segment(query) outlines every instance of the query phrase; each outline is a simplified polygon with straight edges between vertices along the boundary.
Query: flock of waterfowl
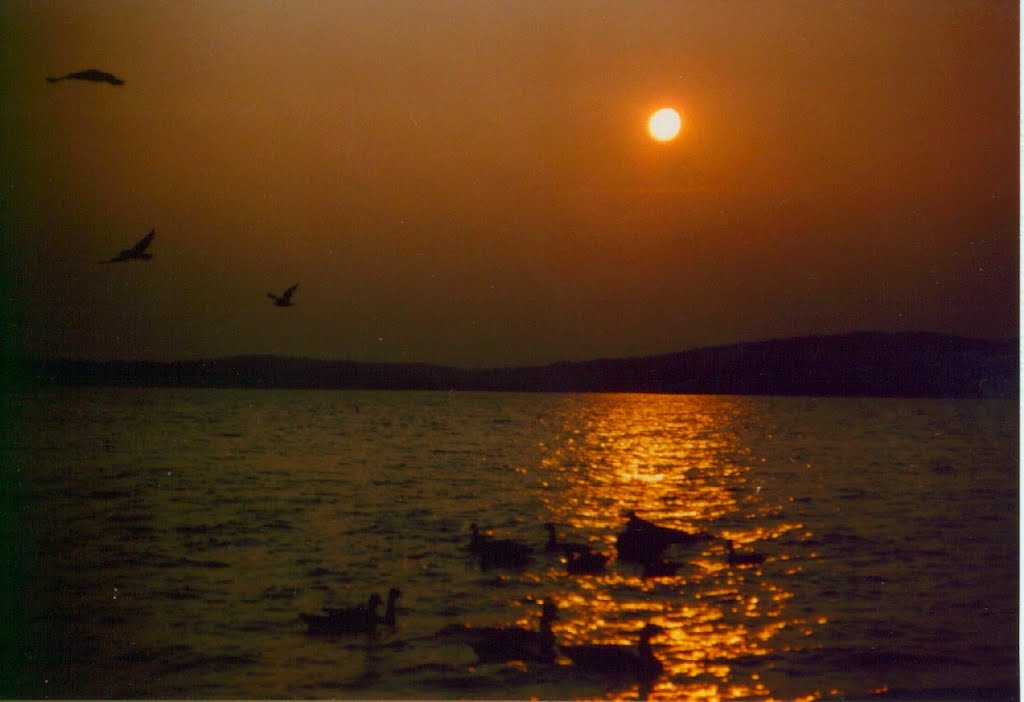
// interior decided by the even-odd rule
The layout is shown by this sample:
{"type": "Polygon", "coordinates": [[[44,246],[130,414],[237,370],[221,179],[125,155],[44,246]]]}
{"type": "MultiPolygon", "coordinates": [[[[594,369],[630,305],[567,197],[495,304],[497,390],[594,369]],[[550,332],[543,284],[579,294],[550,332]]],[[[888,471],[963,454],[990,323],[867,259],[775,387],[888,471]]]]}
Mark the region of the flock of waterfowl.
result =
{"type": "MultiPolygon", "coordinates": [[[[554,663],[560,655],[572,662],[573,667],[581,671],[629,677],[641,682],[654,680],[664,669],[650,645],[651,638],[664,631],[660,626],[647,622],[638,632],[638,645],[598,644],[561,645],[557,643],[551,624],[558,619],[557,603],[550,599],[544,599],[537,630],[518,627],[474,627],[459,623],[444,627],[432,637],[465,644],[474,651],[480,663],[527,662],[554,663]]],[[[718,538],[706,532],[692,533],[659,525],[641,518],[634,512],[628,512],[626,525],[615,542],[618,561],[640,566],[644,578],[672,576],[682,564],[664,561],[664,554],[671,545],[687,546],[718,538]]],[[[380,625],[395,627],[395,604],[401,593],[396,587],[389,591],[384,616],[378,614],[383,601],[378,594],[371,595],[367,603],[343,609],[324,608],[322,614],[299,614],[311,635],[375,634],[380,625]]],[[[486,536],[474,522],[466,549],[477,558],[481,569],[504,568],[523,569],[533,562],[534,550],[531,546],[511,539],[497,539],[486,536]]],[[[544,525],[549,536],[543,552],[565,556],[568,575],[604,573],[611,556],[595,551],[586,543],[558,541],[555,524],[544,525]]],[[[766,555],[755,552],[736,552],[732,540],[724,539],[728,548],[726,560],[729,565],[756,565],[765,561],[766,555]]]]}

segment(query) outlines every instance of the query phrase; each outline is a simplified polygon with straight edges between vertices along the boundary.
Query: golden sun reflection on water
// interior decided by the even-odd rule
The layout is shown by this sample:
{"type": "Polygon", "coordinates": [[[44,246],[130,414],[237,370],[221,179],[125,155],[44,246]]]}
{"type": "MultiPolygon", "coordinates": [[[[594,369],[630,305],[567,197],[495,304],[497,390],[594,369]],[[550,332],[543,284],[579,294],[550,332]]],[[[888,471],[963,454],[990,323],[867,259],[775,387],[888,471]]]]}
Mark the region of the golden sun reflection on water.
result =
{"type": "Polygon", "coordinates": [[[782,507],[770,504],[752,482],[751,469],[757,460],[741,436],[755,422],[754,407],[742,398],[604,395],[584,405],[567,418],[561,444],[545,446],[544,465],[563,482],[552,487],[545,501],[565,541],[583,541],[613,557],[606,574],[571,578],[562,592],[552,593],[558,600],[560,617],[554,628],[559,644],[608,643],[636,645],[638,630],[648,621],[664,628],[651,644],[666,670],[649,688],[635,684],[604,694],[602,698],[725,699],[742,697],[771,698],[771,690],[760,677],[758,661],[786,649],[779,636],[795,629],[804,631],[825,621],[806,622],[786,610],[792,594],[773,575],[784,562],[769,546],[782,535],[802,526],[777,519],[782,507]],[[672,546],[665,559],[681,565],[675,576],[643,579],[640,567],[615,560],[615,538],[624,526],[627,509],[661,525],[720,537],[686,547],[672,546]],[[729,565],[725,538],[733,541],[738,551],[763,548],[769,559],[760,565],[729,565]]]}

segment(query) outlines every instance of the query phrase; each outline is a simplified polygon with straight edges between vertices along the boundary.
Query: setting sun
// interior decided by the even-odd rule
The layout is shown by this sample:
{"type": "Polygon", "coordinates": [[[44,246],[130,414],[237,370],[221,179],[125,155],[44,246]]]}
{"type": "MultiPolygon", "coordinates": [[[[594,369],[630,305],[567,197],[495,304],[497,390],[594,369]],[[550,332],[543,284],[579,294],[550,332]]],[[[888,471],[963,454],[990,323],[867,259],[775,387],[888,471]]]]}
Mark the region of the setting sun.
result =
{"type": "Polygon", "coordinates": [[[679,113],[674,109],[666,107],[655,111],[651,116],[648,122],[648,130],[650,134],[655,140],[662,141],[668,141],[674,139],[678,134],[681,128],[682,121],[679,113]]]}

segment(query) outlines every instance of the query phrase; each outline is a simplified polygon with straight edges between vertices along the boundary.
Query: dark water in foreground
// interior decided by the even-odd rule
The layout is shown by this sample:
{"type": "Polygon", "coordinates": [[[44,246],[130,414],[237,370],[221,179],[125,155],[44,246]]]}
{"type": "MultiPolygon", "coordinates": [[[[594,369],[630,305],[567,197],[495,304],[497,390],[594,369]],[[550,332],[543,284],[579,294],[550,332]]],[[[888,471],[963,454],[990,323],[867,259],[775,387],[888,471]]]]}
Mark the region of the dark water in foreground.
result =
{"type": "Polygon", "coordinates": [[[1008,699],[1018,690],[1018,451],[1016,402],[629,395],[559,395],[183,390],[62,390],[19,398],[23,425],[3,451],[4,481],[16,487],[18,577],[27,601],[11,625],[19,642],[7,694],[24,697],[383,698],[539,698],[764,699],[863,698],[882,693],[903,699],[1008,699]],[[627,508],[666,525],[711,532],[768,555],[763,566],[728,566],[722,540],[673,552],[682,567],[675,577],[643,579],[635,567],[613,561],[605,575],[570,576],[559,558],[542,555],[526,571],[482,571],[464,550],[471,521],[504,536],[544,545],[543,522],[557,522],[564,537],[611,552],[627,508]],[[652,642],[666,672],[651,686],[576,671],[565,659],[556,664],[477,664],[470,648],[431,636],[447,624],[535,626],[541,598],[555,598],[561,611],[554,628],[559,643],[629,642],[645,621],[667,630],[652,642]],[[308,636],[297,614],[358,602],[393,585],[402,587],[397,629],[378,636],[328,640],[308,636]]]}

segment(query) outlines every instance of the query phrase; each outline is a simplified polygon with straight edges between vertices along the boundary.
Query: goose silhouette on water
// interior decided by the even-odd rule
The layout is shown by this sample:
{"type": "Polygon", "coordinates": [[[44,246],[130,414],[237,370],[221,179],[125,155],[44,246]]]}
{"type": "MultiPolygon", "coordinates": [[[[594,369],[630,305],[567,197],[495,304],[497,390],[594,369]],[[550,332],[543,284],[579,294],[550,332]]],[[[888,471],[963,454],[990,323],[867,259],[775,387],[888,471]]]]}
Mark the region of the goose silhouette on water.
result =
{"type": "Polygon", "coordinates": [[[56,77],[45,77],[48,82],[53,83],[64,80],[72,79],[106,83],[117,86],[123,85],[124,81],[111,73],[94,69],[87,69],[56,77]]]}
{"type": "Polygon", "coordinates": [[[656,560],[643,563],[641,577],[645,579],[650,578],[671,576],[675,575],[682,564],[674,562],[668,562],[661,560],[656,560]]]}
{"type": "Polygon", "coordinates": [[[728,549],[727,560],[730,565],[754,565],[763,563],[766,559],[766,555],[758,552],[736,552],[732,540],[727,540],[728,549]]]}
{"type": "Polygon", "coordinates": [[[483,549],[485,543],[489,541],[489,537],[481,533],[477,524],[473,522],[470,526],[471,536],[470,541],[466,548],[471,552],[476,553],[480,553],[483,549]]]}
{"type": "Polygon", "coordinates": [[[300,613],[299,618],[307,624],[309,634],[322,635],[373,634],[380,623],[390,627],[395,627],[395,605],[402,592],[396,588],[390,588],[385,612],[383,619],[377,611],[383,602],[378,594],[374,593],[369,598],[367,603],[346,608],[323,608],[325,614],[319,615],[300,613]]]}
{"type": "Polygon", "coordinates": [[[374,630],[379,619],[377,611],[382,603],[380,596],[374,592],[369,598],[366,604],[353,606],[345,608],[322,608],[325,614],[320,615],[300,613],[299,618],[307,624],[309,634],[332,635],[370,633],[374,630]]]}
{"type": "Polygon", "coordinates": [[[557,539],[556,530],[556,525],[548,521],[544,526],[548,533],[548,540],[545,546],[545,551],[550,553],[555,552],[560,552],[569,557],[575,554],[589,553],[592,549],[589,545],[577,542],[562,542],[557,539]]]}
{"type": "Polygon", "coordinates": [[[628,519],[625,529],[617,536],[616,547],[620,560],[642,564],[648,562],[661,560],[662,555],[669,546],[676,544],[687,546],[702,541],[712,539],[711,535],[704,532],[692,533],[658,525],[638,517],[634,511],[627,512],[628,519]]]}
{"type": "Polygon", "coordinates": [[[268,292],[267,295],[273,302],[274,306],[284,307],[293,306],[294,304],[291,299],[299,284],[297,283],[286,289],[280,296],[268,292]]]}
{"type": "Polygon", "coordinates": [[[664,631],[662,627],[654,624],[647,624],[639,631],[639,642],[637,646],[606,644],[590,644],[559,647],[560,651],[573,661],[574,667],[582,671],[590,672],[619,677],[630,677],[640,681],[649,681],[657,677],[663,671],[663,665],[654,655],[650,643],[651,637],[664,631]]]}
{"type": "Polygon", "coordinates": [[[606,567],[609,557],[603,553],[589,552],[575,553],[571,554],[567,563],[567,572],[570,574],[600,574],[606,572],[606,567]]]}
{"type": "Polygon", "coordinates": [[[550,625],[557,617],[557,606],[553,600],[548,599],[543,602],[538,631],[530,630],[520,627],[467,627],[463,625],[456,625],[442,629],[439,635],[458,639],[473,649],[481,663],[496,663],[514,661],[554,662],[555,658],[555,638],[550,625]]]}
{"type": "Polygon", "coordinates": [[[510,539],[492,539],[480,533],[478,525],[474,523],[471,526],[471,540],[468,547],[470,551],[479,555],[481,570],[487,570],[494,568],[522,568],[529,564],[532,559],[532,550],[529,546],[510,539]]]}
{"type": "Polygon", "coordinates": [[[152,254],[146,253],[146,251],[155,236],[155,229],[152,229],[149,233],[140,240],[131,248],[122,250],[121,252],[112,258],[98,262],[101,263],[114,263],[135,260],[139,260],[146,261],[152,258],[152,254]]]}

